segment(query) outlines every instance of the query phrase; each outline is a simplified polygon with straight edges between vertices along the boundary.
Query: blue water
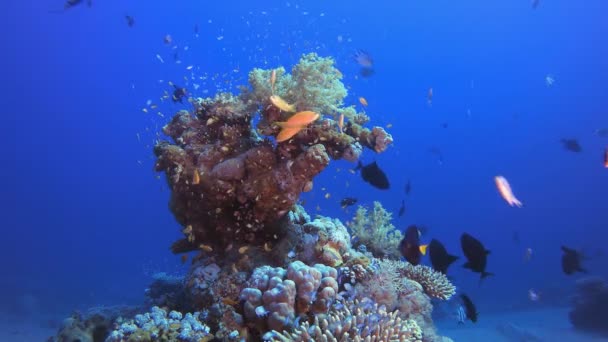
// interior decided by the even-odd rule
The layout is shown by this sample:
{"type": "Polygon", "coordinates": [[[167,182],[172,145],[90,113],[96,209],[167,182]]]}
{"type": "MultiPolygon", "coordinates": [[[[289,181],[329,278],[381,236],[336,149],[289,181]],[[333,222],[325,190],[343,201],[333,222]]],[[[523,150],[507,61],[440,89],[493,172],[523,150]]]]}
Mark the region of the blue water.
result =
{"type": "Polygon", "coordinates": [[[490,251],[488,270],[496,274],[478,285],[478,276],[461,268],[461,259],[449,271],[460,290],[471,294],[481,313],[539,306],[565,305],[577,276],[565,276],[560,269],[561,243],[583,250],[589,257],[584,264],[593,275],[608,276],[606,243],[608,215],[608,169],[602,168],[602,155],[608,140],[592,134],[596,129],[608,127],[608,83],[606,1],[543,1],[535,11],[528,0],[402,1],[279,1],[260,4],[255,1],[207,2],[190,0],[170,1],[95,1],[90,9],[85,3],[58,14],[63,2],[27,0],[2,4],[1,102],[2,110],[3,181],[0,296],[0,310],[14,313],[32,310],[66,316],[72,309],[113,303],[140,303],[153,272],[185,273],[186,269],[168,248],[181,233],[167,206],[169,192],[163,178],[153,171],[152,147],[157,134],[174,112],[189,106],[158,101],[171,82],[188,88],[192,95],[204,97],[245,84],[251,68],[293,67],[303,52],[334,57],[349,90],[347,104],[358,104],[358,96],[366,97],[372,125],[389,125],[396,143],[380,156],[365,150],[364,162],[377,161],[391,179],[391,190],[376,190],[348,171],[356,165],[342,161],[334,162],[316,179],[314,192],[304,195],[307,211],[349,220],[355,209],[342,210],[338,202],[345,196],[358,197],[359,204],[370,205],[377,200],[395,213],[394,225],[401,229],[412,223],[430,226],[422,241],[438,238],[452,253],[460,255],[459,235],[466,231],[480,239],[490,251]],[[498,196],[492,177],[504,174],[525,207],[511,208],[498,196]],[[371,78],[361,78],[351,55],[361,48],[374,57],[376,73],[371,78]],[[577,154],[562,149],[560,138],[578,138],[584,150],[577,154]],[[530,302],[526,294],[531,287],[546,294],[540,303],[530,302]],[[404,198],[408,210],[402,219],[395,214],[404,198]],[[531,262],[523,262],[525,248],[534,250],[531,262]],[[142,113],[148,100],[160,108],[142,113]],[[124,15],[134,16],[135,26],[128,28],[124,15]],[[409,178],[413,191],[406,197],[403,189],[409,178]],[[185,82],[191,74],[209,79],[185,82]],[[428,88],[433,87],[432,107],[427,102],[428,88]],[[549,88],[544,80],[548,74],[556,80],[549,88]],[[439,148],[443,163],[429,149],[439,148]],[[168,33],[172,38],[172,45],[162,43],[168,33]],[[517,231],[521,242],[512,240],[517,231]]]}

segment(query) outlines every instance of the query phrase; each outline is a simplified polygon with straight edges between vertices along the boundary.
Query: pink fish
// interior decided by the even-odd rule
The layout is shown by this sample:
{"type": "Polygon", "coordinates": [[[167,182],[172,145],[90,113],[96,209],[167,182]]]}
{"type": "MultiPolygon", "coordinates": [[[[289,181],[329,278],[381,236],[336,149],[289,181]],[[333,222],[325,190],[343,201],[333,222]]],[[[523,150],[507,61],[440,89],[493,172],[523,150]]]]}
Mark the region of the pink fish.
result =
{"type": "Polygon", "coordinates": [[[496,186],[500,194],[503,198],[510,206],[514,206],[521,207],[523,206],[522,202],[517,199],[514,195],[510,186],[509,182],[503,176],[497,175],[495,179],[496,186]]]}

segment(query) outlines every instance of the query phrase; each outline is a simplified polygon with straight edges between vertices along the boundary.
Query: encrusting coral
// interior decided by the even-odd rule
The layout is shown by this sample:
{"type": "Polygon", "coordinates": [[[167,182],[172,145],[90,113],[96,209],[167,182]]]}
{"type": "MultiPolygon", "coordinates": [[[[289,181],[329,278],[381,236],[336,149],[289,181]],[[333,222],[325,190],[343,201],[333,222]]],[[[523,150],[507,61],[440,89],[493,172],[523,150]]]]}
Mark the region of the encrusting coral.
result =
{"type": "Polygon", "coordinates": [[[310,54],[304,55],[289,75],[283,68],[271,70],[254,69],[249,75],[250,89],[243,88],[239,96],[221,92],[213,98],[193,100],[195,112],[179,111],[162,131],[174,141],[159,141],[155,147],[156,171],[165,171],[171,191],[170,208],[178,221],[184,228],[185,238],[174,243],[172,249],[176,254],[200,248],[207,251],[225,247],[235,242],[246,242],[260,245],[282,234],[277,223],[296,203],[301,192],[311,190],[313,178],[329,164],[330,158],[356,160],[361,152],[362,145],[381,153],[392,141],[392,137],[378,126],[371,130],[364,128],[354,120],[356,113],[353,108],[342,108],[343,101],[347,93],[332,59],[310,54]],[[336,126],[336,120],[323,118],[302,129],[290,139],[276,145],[268,137],[276,136],[281,129],[276,122],[287,120],[293,113],[283,112],[271,102],[271,95],[281,97],[298,111],[316,111],[323,117],[336,117],[346,114],[352,116],[342,133],[336,126]],[[260,119],[254,131],[252,120],[259,114],[260,119]]]}
{"type": "Polygon", "coordinates": [[[380,202],[375,201],[371,212],[363,206],[359,206],[352,221],[347,223],[348,227],[350,228],[355,241],[354,243],[355,247],[363,246],[377,258],[384,258],[399,259],[401,256],[398,248],[399,244],[402,239],[402,233],[391,224],[392,214],[384,209],[380,202]]]}

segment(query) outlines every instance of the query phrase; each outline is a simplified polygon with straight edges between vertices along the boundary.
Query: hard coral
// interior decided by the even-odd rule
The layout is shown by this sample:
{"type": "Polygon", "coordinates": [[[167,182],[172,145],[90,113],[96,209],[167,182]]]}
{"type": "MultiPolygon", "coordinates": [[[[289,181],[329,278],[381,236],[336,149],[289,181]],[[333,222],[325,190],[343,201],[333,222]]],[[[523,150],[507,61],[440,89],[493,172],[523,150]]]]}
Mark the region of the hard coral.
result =
{"type": "Polygon", "coordinates": [[[359,206],[353,220],[347,224],[350,229],[355,240],[354,244],[356,248],[362,245],[376,257],[380,258],[385,257],[393,259],[399,259],[400,257],[398,246],[402,238],[402,234],[391,223],[392,215],[382,207],[381,203],[376,201],[371,212],[363,206],[359,206]]]}
{"type": "Polygon", "coordinates": [[[245,319],[250,323],[260,332],[271,330],[281,331],[293,326],[296,316],[311,314],[327,313],[331,304],[336,297],[338,289],[337,278],[337,271],[333,268],[322,265],[317,265],[310,267],[299,261],[290,263],[287,270],[280,268],[272,268],[265,266],[255,270],[249,282],[249,287],[244,289],[241,293],[241,298],[244,302],[244,311],[245,319]]]}
{"type": "Polygon", "coordinates": [[[415,320],[407,320],[400,318],[398,310],[388,313],[384,306],[362,304],[357,301],[350,301],[334,307],[327,316],[315,316],[312,326],[307,320],[290,332],[285,331],[281,333],[277,331],[273,331],[265,335],[265,340],[286,342],[291,341],[301,342],[306,341],[329,341],[336,342],[340,341],[371,342],[389,341],[416,342],[422,341],[422,332],[415,320]]]}
{"type": "Polygon", "coordinates": [[[171,191],[170,208],[178,221],[184,228],[185,238],[176,242],[172,247],[176,254],[200,248],[208,252],[219,250],[234,242],[262,245],[269,240],[280,238],[284,233],[277,223],[297,201],[301,192],[311,190],[313,178],[329,164],[330,158],[344,158],[353,161],[359,157],[363,145],[377,152],[382,152],[393,139],[383,129],[376,127],[371,132],[354,121],[354,109],[341,107],[347,93],[332,59],[310,54],[304,56],[288,75],[283,68],[274,69],[276,80],[274,88],[270,81],[272,70],[255,69],[249,74],[250,89],[243,89],[239,96],[221,92],[213,98],[194,100],[195,112],[180,111],[162,131],[173,140],[159,142],[155,148],[157,171],[165,171],[171,191]],[[331,120],[322,120],[301,131],[288,141],[276,145],[259,135],[275,136],[280,129],[275,123],[286,119],[291,113],[282,112],[269,101],[273,93],[294,104],[297,110],[313,110],[322,115],[333,115],[335,120],[340,113],[353,116],[349,128],[342,133],[332,126],[331,120]],[[261,116],[256,131],[252,126],[252,120],[259,112],[261,116]]]}

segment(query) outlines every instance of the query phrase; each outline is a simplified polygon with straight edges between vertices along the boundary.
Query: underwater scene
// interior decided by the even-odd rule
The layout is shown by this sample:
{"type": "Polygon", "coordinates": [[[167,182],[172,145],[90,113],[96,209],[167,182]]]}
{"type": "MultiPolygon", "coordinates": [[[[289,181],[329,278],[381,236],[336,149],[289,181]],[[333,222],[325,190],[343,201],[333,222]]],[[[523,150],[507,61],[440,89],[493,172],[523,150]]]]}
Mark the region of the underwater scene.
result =
{"type": "Polygon", "coordinates": [[[3,268],[0,280],[0,341],[111,342],[160,341],[345,341],[464,342],[608,341],[608,62],[608,2],[604,0],[483,0],[324,1],[306,0],[244,1],[23,0],[3,3],[2,86],[4,166],[3,232],[0,245],[3,268]]]}

